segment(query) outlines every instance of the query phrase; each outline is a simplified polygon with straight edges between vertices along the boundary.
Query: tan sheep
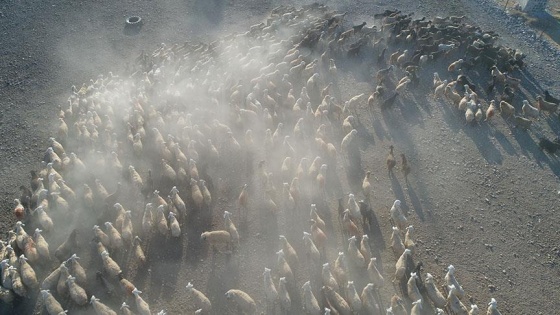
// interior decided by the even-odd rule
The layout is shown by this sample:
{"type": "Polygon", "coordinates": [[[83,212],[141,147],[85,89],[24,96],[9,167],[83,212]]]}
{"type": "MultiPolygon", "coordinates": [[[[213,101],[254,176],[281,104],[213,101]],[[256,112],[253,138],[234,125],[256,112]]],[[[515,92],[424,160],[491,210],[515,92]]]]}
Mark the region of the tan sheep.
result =
{"type": "Polygon", "coordinates": [[[64,313],[64,311],[61,305],[52,295],[49,291],[50,290],[41,290],[41,296],[46,309],[48,314],[51,315],[58,315],[62,313],[64,313]]]}
{"type": "Polygon", "coordinates": [[[214,231],[206,231],[201,234],[201,239],[207,241],[212,248],[220,251],[224,251],[229,249],[231,245],[231,234],[224,230],[218,230],[214,231]]]}
{"type": "Polygon", "coordinates": [[[303,284],[302,288],[303,292],[303,308],[306,313],[306,314],[313,315],[321,315],[321,309],[317,300],[311,289],[310,281],[308,281],[303,284]]]}
{"type": "Polygon", "coordinates": [[[225,294],[227,299],[234,302],[238,308],[238,313],[252,315],[256,314],[257,310],[256,304],[254,300],[248,294],[243,291],[236,289],[229,289],[225,294]]]}
{"type": "Polygon", "coordinates": [[[203,314],[210,314],[212,309],[212,305],[210,301],[205,294],[204,294],[200,291],[194,288],[193,283],[189,282],[186,287],[187,291],[192,297],[194,301],[195,307],[202,310],[203,314]]]}

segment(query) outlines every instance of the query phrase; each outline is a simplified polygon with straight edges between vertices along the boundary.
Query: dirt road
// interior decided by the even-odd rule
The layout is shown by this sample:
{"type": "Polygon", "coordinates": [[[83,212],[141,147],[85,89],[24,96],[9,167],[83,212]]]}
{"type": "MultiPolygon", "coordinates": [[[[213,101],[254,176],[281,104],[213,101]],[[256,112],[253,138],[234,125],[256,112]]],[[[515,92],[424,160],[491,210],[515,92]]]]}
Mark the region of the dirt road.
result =
{"type": "MultiPolygon", "coordinates": [[[[416,259],[424,262],[424,269],[441,281],[448,265],[453,264],[466,291],[482,309],[491,297],[495,297],[503,314],[549,313],[559,306],[555,294],[560,285],[558,263],[560,166],[556,157],[544,153],[538,148],[536,134],[511,128],[501,117],[479,126],[465,125],[462,116],[428,95],[433,71],[442,71],[440,64],[423,70],[419,90],[408,92],[391,112],[359,110],[361,167],[374,173],[372,201],[382,233],[377,240],[386,279],[392,278],[394,258],[389,248],[390,228],[388,209],[395,199],[402,200],[418,239],[416,259]],[[393,180],[385,175],[385,158],[389,144],[394,144],[397,153],[406,153],[412,169],[408,185],[399,172],[393,180]]],[[[30,169],[39,169],[41,158],[55,129],[57,107],[66,104],[71,85],[79,86],[102,73],[125,74],[141,51],[152,52],[163,42],[169,44],[200,40],[208,42],[217,37],[234,32],[243,32],[266,17],[272,8],[291,1],[215,1],[120,2],[104,1],[88,2],[26,3],[18,1],[3,1],[0,8],[0,159],[6,161],[0,166],[2,215],[0,229],[7,232],[16,221],[11,212],[20,185],[28,185],[30,169]],[[129,15],[140,15],[145,23],[138,35],[125,35],[124,20],[129,15]]],[[[219,193],[215,201],[212,223],[204,227],[191,225],[192,232],[178,243],[160,246],[165,240],[154,238],[147,243],[149,265],[144,269],[130,268],[128,276],[141,288],[153,311],[165,309],[171,314],[194,312],[183,287],[190,281],[207,293],[218,310],[227,310],[223,297],[226,287],[239,286],[253,296],[262,311],[264,303],[261,274],[264,267],[274,265],[275,240],[264,237],[259,222],[254,221],[241,228],[244,245],[239,253],[230,259],[222,256],[212,260],[205,248],[191,248],[188,238],[199,237],[201,229],[220,224],[222,210],[230,208],[240,188],[241,183],[219,193]]],[[[354,25],[363,21],[374,24],[373,14],[394,8],[424,16],[467,15],[467,22],[498,33],[503,44],[520,49],[527,54],[528,69],[519,76],[523,79],[523,95],[532,100],[545,89],[558,96],[560,91],[557,81],[559,51],[534,38],[534,33],[503,13],[490,1],[376,1],[328,1],[331,7],[347,13],[354,25]]],[[[362,92],[369,95],[374,87],[360,65],[340,68],[339,97],[344,100],[362,92]]],[[[551,138],[560,131],[557,116],[544,116],[535,124],[551,138]]],[[[362,178],[348,177],[339,169],[344,194],[358,190],[362,178]]],[[[344,245],[335,227],[328,254],[329,262],[344,245]]],[[[282,231],[294,242],[299,242],[301,231],[308,223],[301,222],[282,231]]],[[[328,197],[329,209],[336,211],[336,193],[328,197]]],[[[17,305],[16,312],[25,313],[35,305],[17,305]]],[[[382,293],[389,299],[393,289],[389,284],[382,293]]],[[[59,236],[52,243],[59,244],[65,236],[59,236]]],[[[121,300],[113,299],[111,306],[117,306],[121,300]]],[[[336,227],[336,215],[330,219],[336,227]]],[[[86,313],[92,310],[72,310],[86,313]]]]}

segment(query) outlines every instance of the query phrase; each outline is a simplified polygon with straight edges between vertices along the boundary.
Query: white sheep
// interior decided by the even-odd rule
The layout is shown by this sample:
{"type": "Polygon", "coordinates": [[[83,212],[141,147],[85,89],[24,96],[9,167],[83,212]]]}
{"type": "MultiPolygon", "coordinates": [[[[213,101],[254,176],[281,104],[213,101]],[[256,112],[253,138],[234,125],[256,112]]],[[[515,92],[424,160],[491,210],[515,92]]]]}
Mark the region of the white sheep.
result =
{"type": "Polygon", "coordinates": [[[439,97],[443,96],[448,82],[448,80],[445,80],[435,87],[434,92],[434,99],[438,99],[439,97]]]}
{"type": "Polygon", "coordinates": [[[90,303],[93,307],[94,311],[99,315],[116,315],[118,314],[111,309],[111,308],[104,304],[100,302],[100,300],[93,295],[92,295],[90,299],[90,303]]]}
{"type": "Polygon", "coordinates": [[[16,224],[16,243],[19,248],[19,249],[23,250],[26,241],[29,236],[24,229],[23,226],[26,226],[21,221],[17,221],[16,224]]]}
{"type": "Polygon", "coordinates": [[[401,207],[401,201],[399,200],[395,200],[393,205],[390,210],[390,214],[393,225],[398,227],[400,230],[404,230],[406,228],[407,224],[407,219],[402,212],[401,207]]]}
{"type": "Polygon", "coordinates": [[[395,255],[395,257],[399,257],[403,253],[406,248],[401,238],[401,234],[399,228],[393,225],[392,230],[391,241],[391,245],[390,245],[395,255]]]}
{"type": "Polygon", "coordinates": [[[412,254],[414,254],[414,250],[416,245],[413,239],[413,235],[414,229],[413,225],[411,225],[406,228],[405,239],[404,243],[405,247],[411,250],[412,254]]]}
{"type": "Polygon", "coordinates": [[[109,247],[113,249],[118,249],[122,248],[123,244],[122,238],[121,235],[111,222],[105,222],[105,226],[107,230],[107,237],[108,235],[110,241],[110,245],[109,247]]]}
{"type": "Polygon", "coordinates": [[[438,48],[440,51],[444,51],[447,52],[455,48],[457,46],[453,43],[449,44],[440,44],[439,43],[438,48]]]}
{"type": "Polygon", "coordinates": [[[362,302],[358,293],[356,290],[355,286],[353,281],[348,281],[348,283],[346,289],[346,296],[349,304],[355,314],[357,314],[361,312],[362,308],[362,302]]]}
{"type": "Polygon", "coordinates": [[[35,288],[39,286],[36,274],[32,267],[31,267],[27,261],[28,259],[23,253],[19,258],[19,266],[20,274],[23,284],[29,288],[35,288]]]}
{"type": "Polygon", "coordinates": [[[93,228],[94,234],[98,241],[99,241],[104,245],[102,246],[109,247],[110,245],[110,239],[108,235],[104,232],[102,231],[98,225],[94,225],[93,228]]]}
{"type": "Polygon", "coordinates": [[[456,293],[459,298],[463,297],[465,293],[461,285],[459,284],[454,275],[455,271],[455,267],[453,265],[449,265],[448,267],[448,271],[445,276],[444,278],[446,282],[446,285],[449,286],[453,285],[455,289],[456,293]]]}
{"type": "Polygon", "coordinates": [[[232,240],[232,242],[235,246],[239,246],[239,234],[236,227],[231,218],[231,213],[227,211],[224,211],[224,222],[225,230],[229,232],[232,240]]]}
{"type": "Polygon", "coordinates": [[[110,257],[108,252],[104,250],[101,254],[104,269],[110,277],[116,278],[120,273],[121,275],[122,271],[119,265],[110,257]]]}
{"type": "Polygon", "coordinates": [[[490,299],[492,300],[488,303],[487,314],[488,315],[501,315],[500,311],[497,308],[497,301],[493,298],[490,299]]]}
{"type": "Polygon", "coordinates": [[[418,278],[417,274],[413,272],[412,272],[410,277],[407,283],[407,292],[410,299],[414,301],[423,299],[422,298],[422,297],[416,283],[418,278]]]}
{"type": "Polygon", "coordinates": [[[73,301],[78,305],[82,306],[87,304],[88,302],[87,295],[84,289],[75,282],[76,278],[71,276],[69,276],[66,281],[68,286],[69,293],[72,300],[73,301]]]}
{"type": "Polygon", "coordinates": [[[58,315],[65,312],[61,305],[52,295],[49,291],[50,290],[41,290],[41,296],[46,309],[48,314],[51,315],[58,315]]]}
{"type": "Polygon", "coordinates": [[[137,311],[142,315],[151,315],[150,309],[148,303],[143,300],[140,296],[139,294],[143,293],[136,288],[134,288],[132,292],[134,294],[137,311]]]}
{"type": "Polygon", "coordinates": [[[444,308],[446,303],[446,299],[440,291],[436,285],[432,275],[428,273],[425,279],[424,283],[428,297],[436,307],[440,308],[444,308]]]}
{"type": "Polygon", "coordinates": [[[284,253],[282,249],[280,249],[277,253],[276,251],[277,257],[276,272],[278,273],[279,277],[285,277],[290,284],[294,284],[294,277],[293,272],[290,266],[286,260],[285,257],[284,253]]]}
{"type": "Polygon", "coordinates": [[[298,267],[299,263],[299,259],[297,253],[288,241],[286,237],[283,235],[279,235],[279,239],[281,242],[283,253],[284,251],[285,258],[288,263],[292,269],[293,270],[294,270],[298,267]]]}
{"type": "Polygon", "coordinates": [[[69,269],[70,273],[74,275],[76,277],[76,281],[81,285],[86,285],[87,281],[87,277],[86,273],[84,269],[78,261],[80,258],[75,254],[74,254],[65,262],[70,264],[70,268],[69,269]]]}
{"type": "Polygon", "coordinates": [[[538,118],[540,114],[540,110],[538,108],[531,106],[527,100],[523,100],[522,113],[523,111],[524,116],[529,117],[538,118]]]}
{"type": "Polygon", "coordinates": [[[278,292],[274,283],[271,276],[271,269],[265,267],[264,270],[263,274],[264,280],[263,278],[264,286],[264,294],[266,299],[267,307],[268,310],[273,310],[275,305],[278,300],[279,297],[278,292]]]}
{"type": "Polygon", "coordinates": [[[399,280],[400,281],[405,275],[405,274],[407,267],[407,261],[411,254],[411,252],[409,249],[405,249],[402,255],[400,256],[395,265],[396,266],[395,275],[393,281],[399,280]]]}
{"type": "Polygon", "coordinates": [[[364,257],[359,250],[357,246],[357,240],[355,236],[353,236],[348,239],[349,243],[348,249],[348,253],[350,260],[352,260],[355,265],[356,266],[361,268],[366,267],[366,262],[364,257]]]}
{"type": "Polygon", "coordinates": [[[348,303],[343,299],[341,295],[331,288],[327,286],[323,286],[321,289],[323,293],[326,297],[328,301],[328,303],[332,306],[337,310],[339,314],[344,315],[351,315],[352,311],[348,303]]]}
{"type": "Polygon", "coordinates": [[[171,199],[176,208],[177,208],[182,215],[186,215],[187,211],[186,206],[183,200],[180,196],[176,187],[177,186],[173,186],[170,192],[171,199]]]}
{"type": "Polygon", "coordinates": [[[28,292],[22,281],[20,275],[15,267],[9,265],[8,269],[12,283],[11,284],[12,289],[18,296],[22,297],[26,297],[28,296],[28,292]]]}
{"type": "Polygon", "coordinates": [[[248,294],[243,291],[236,289],[229,289],[225,294],[226,298],[234,302],[237,306],[239,310],[239,313],[245,314],[252,315],[256,314],[257,309],[255,301],[251,298],[249,294],[248,294]]]}
{"type": "Polygon", "coordinates": [[[281,309],[286,313],[284,314],[289,314],[291,307],[291,299],[288,292],[286,285],[286,281],[287,282],[285,277],[280,277],[279,280],[278,288],[278,292],[280,304],[281,309]]]}
{"type": "Polygon", "coordinates": [[[168,223],[164,213],[165,206],[163,205],[159,205],[157,209],[156,220],[157,228],[160,234],[164,236],[167,236],[169,229],[168,223]]]}
{"type": "Polygon", "coordinates": [[[349,198],[347,204],[348,209],[350,210],[350,214],[353,221],[357,223],[361,221],[361,216],[359,204],[356,202],[354,194],[349,194],[349,198]]]}
{"type": "Polygon", "coordinates": [[[480,313],[480,311],[477,305],[476,304],[472,304],[474,305],[471,305],[471,308],[468,315],[479,315],[480,313]]]}
{"type": "Polygon", "coordinates": [[[321,262],[320,253],[313,241],[310,233],[303,231],[304,236],[303,237],[304,243],[306,247],[306,253],[311,260],[316,266],[320,266],[320,260],[321,262]]]}
{"type": "Polygon", "coordinates": [[[360,242],[360,251],[364,257],[367,263],[373,256],[369,242],[369,236],[366,234],[364,234],[360,242]]]}
{"type": "Polygon", "coordinates": [[[142,219],[142,228],[144,235],[148,235],[151,230],[153,227],[153,215],[152,211],[153,209],[152,203],[146,203],[142,219]]]}
{"type": "Polygon", "coordinates": [[[442,81],[440,78],[438,73],[436,72],[434,72],[433,77],[433,86],[434,90],[437,86],[441,85],[442,81]]]}
{"type": "Polygon", "coordinates": [[[346,260],[344,252],[339,252],[338,255],[337,259],[335,260],[332,273],[336,280],[339,285],[339,286],[343,287],[347,284],[348,280],[347,273],[348,275],[348,270],[346,262],[346,260]]]}
{"type": "Polygon", "coordinates": [[[38,228],[36,228],[34,234],[34,240],[37,250],[37,251],[41,257],[47,260],[51,260],[50,259],[49,245],[41,234],[42,230],[38,228]]]}
{"type": "Polygon", "coordinates": [[[133,227],[132,223],[131,210],[126,210],[125,213],[122,224],[121,230],[122,234],[121,233],[122,238],[127,244],[131,244],[133,239],[133,227]]]}
{"type": "Polygon", "coordinates": [[[331,272],[329,267],[329,263],[324,263],[322,269],[322,276],[323,284],[328,286],[335,290],[340,291],[340,289],[339,285],[334,277],[331,272]]]}
{"type": "Polygon", "coordinates": [[[45,210],[43,206],[39,205],[33,212],[33,213],[37,213],[38,222],[43,229],[44,231],[48,232],[52,230],[54,225],[52,220],[45,210]]]}
{"type": "Polygon", "coordinates": [[[424,314],[422,312],[423,307],[422,306],[422,299],[419,299],[412,302],[412,308],[410,314],[411,315],[420,315],[424,314]]]}
{"type": "Polygon", "coordinates": [[[132,311],[130,310],[130,306],[125,302],[123,302],[120,308],[120,309],[123,314],[124,315],[133,315],[132,311]]]}
{"type": "Polygon", "coordinates": [[[455,286],[454,285],[450,285],[449,287],[449,291],[447,299],[447,305],[451,311],[455,314],[460,315],[468,315],[468,310],[465,306],[460,300],[455,286]]]}
{"type": "Polygon", "coordinates": [[[312,315],[320,315],[321,313],[321,309],[317,300],[311,289],[310,281],[308,281],[303,284],[302,288],[303,292],[303,308],[306,313],[312,315]]]}
{"type": "Polygon", "coordinates": [[[384,279],[377,267],[376,262],[377,258],[373,257],[371,257],[367,269],[369,278],[371,282],[375,285],[376,288],[380,288],[383,287],[384,283],[384,279]]]}
{"type": "Polygon", "coordinates": [[[169,226],[171,231],[171,235],[174,237],[179,237],[181,234],[181,229],[179,223],[176,218],[174,213],[170,211],[168,216],[169,222],[169,226]]]}
{"type": "Polygon", "coordinates": [[[374,286],[372,283],[368,283],[363,289],[361,295],[362,305],[362,309],[368,314],[379,314],[381,310],[380,310],[375,297],[374,292],[374,286]]]}
{"type": "Polygon", "coordinates": [[[212,307],[212,305],[210,301],[206,295],[200,291],[194,288],[193,284],[189,281],[186,287],[187,291],[192,297],[196,308],[199,309],[206,314],[207,314],[211,313],[212,307]]]}
{"type": "Polygon", "coordinates": [[[352,129],[348,134],[344,136],[343,140],[341,142],[341,148],[345,150],[346,151],[350,145],[350,144],[354,142],[357,136],[357,131],[356,129],[352,129]]]}
{"type": "Polygon", "coordinates": [[[57,293],[61,296],[66,296],[68,293],[68,286],[66,282],[67,279],[70,274],[65,262],[62,262],[59,268],[60,270],[60,275],[58,279],[57,280],[57,284],[56,289],[57,287],[57,293]]]}
{"type": "MultiPolygon", "coordinates": [[[[59,267],[52,271],[43,281],[41,285],[41,289],[44,290],[48,290],[52,288],[58,281],[61,272],[59,267]]],[[[4,281],[2,281],[2,284],[5,285],[4,281]]]]}

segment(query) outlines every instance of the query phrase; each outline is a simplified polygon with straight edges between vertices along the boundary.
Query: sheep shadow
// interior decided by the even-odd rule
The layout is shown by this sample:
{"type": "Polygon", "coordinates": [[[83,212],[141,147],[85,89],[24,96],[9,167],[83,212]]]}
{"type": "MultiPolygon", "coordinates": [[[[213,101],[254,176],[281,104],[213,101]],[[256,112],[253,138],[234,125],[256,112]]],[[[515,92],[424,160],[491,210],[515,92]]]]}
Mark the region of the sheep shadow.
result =
{"type": "Polygon", "coordinates": [[[154,300],[161,297],[164,295],[170,298],[175,290],[178,279],[177,275],[181,269],[183,252],[183,236],[177,239],[173,238],[169,235],[165,236],[158,234],[150,238],[149,250],[150,248],[150,257],[154,258],[158,263],[152,264],[150,268],[150,298],[154,300]]]}
{"type": "Polygon", "coordinates": [[[517,153],[515,148],[506,135],[505,135],[500,131],[496,129],[494,129],[492,134],[494,137],[505,151],[510,155],[516,155],[517,153]]]}
{"type": "Polygon", "coordinates": [[[383,139],[391,140],[391,138],[388,132],[384,127],[381,122],[374,113],[373,107],[371,110],[370,108],[371,116],[371,122],[373,130],[375,134],[380,140],[381,141],[385,140],[383,139]]]}
{"type": "Polygon", "coordinates": [[[406,185],[408,194],[410,198],[411,204],[416,213],[418,217],[421,221],[425,221],[425,217],[423,209],[422,204],[418,196],[412,186],[407,182],[406,185]]]}
{"type": "Polygon", "coordinates": [[[405,216],[408,216],[410,210],[407,204],[406,203],[406,198],[403,190],[401,185],[395,175],[393,170],[393,172],[389,174],[391,181],[391,188],[395,197],[395,199],[397,199],[401,201],[401,208],[403,211],[405,216]]]}
{"type": "Polygon", "coordinates": [[[476,123],[472,123],[464,126],[463,131],[473,142],[482,156],[488,163],[493,164],[501,164],[503,160],[502,154],[490,140],[488,136],[488,129],[487,125],[477,125],[476,123]]]}
{"type": "Polygon", "coordinates": [[[375,145],[375,140],[373,136],[363,124],[360,119],[357,115],[355,121],[354,119],[355,124],[354,128],[356,129],[358,133],[357,132],[358,137],[361,141],[360,140],[360,145],[361,149],[365,149],[370,145],[375,145]]]}
{"type": "Polygon", "coordinates": [[[370,245],[373,243],[372,253],[378,258],[378,262],[382,261],[381,260],[381,252],[386,249],[386,244],[384,239],[379,221],[376,213],[389,213],[389,209],[385,208],[375,211],[372,209],[370,218],[369,225],[364,225],[364,233],[367,234],[370,239],[370,245]]]}
{"type": "Polygon", "coordinates": [[[419,109],[419,104],[415,101],[410,92],[409,92],[401,96],[401,101],[399,104],[400,111],[403,118],[407,123],[417,125],[423,126],[424,125],[422,113],[419,109]]]}
{"type": "Polygon", "coordinates": [[[348,183],[352,188],[357,187],[362,184],[360,182],[364,175],[364,172],[362,167],[362,163],[361,154],[358,146],[354,146],[349,148],[347,158],[348,160],[346,166],[345,164],[345,169],[348,183]]]}

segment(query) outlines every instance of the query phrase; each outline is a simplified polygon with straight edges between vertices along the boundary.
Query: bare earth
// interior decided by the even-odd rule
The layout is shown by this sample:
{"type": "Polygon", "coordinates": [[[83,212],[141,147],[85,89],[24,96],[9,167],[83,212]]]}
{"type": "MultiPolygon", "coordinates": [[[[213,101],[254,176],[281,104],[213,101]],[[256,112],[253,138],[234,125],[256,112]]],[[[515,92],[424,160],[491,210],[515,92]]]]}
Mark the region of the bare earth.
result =
{"type": "MultiPolygon", "coordinates": [[[[371,200],[382,232],[374,242],[381,258],[387,283],[382,293],[386,304],[394,291],[389,281],[393,276],[395,258],[389,247],[391,227],[389,209],[395,199],[401,199],[418,236],[415,260],[424,262],[424,272],[430,272],[440,284],[449,264],[456,266],[458,279],[483,312],[491,297],[496,298],[502,314],[555,314],[559,308],[560,268],[559,162],[557,157],[540,151],[534,130],[527,132],[513,128],[498,115],[492,122],[465,126],[463,115],[444,102],[436,101],[429,95],[434,70],[451,79],[442,66],[423,70],[418,90],[410,90],[388,111],[359,109],[361,169],[372,171],[373,196],[371,200]],[[396,154],[406,153],[412,169],[407,185],[398,169],[393,179],[387,176],[385,161],[390,143],[394,145],[396,154]]],[[[162,43],[172,44],[200,40],[206,42],[233,32],[244,32],[251,25],[261,22],[273,8],[281,4],[290,5],[296,1],[85,1],[29,2],[8,0],[0,3],[0,160],[6,161],[0,167],[1,228],[3,237],[14,227],[13,199],[19,197],[18,186],[29,185],[29,170],[38,170],[50,136],[56,131],[57,107],[66,104],[71,85],[79,86],[100,74],[125,74],[141,51],[152,52],[162,43]],[[142,16],[144,24],[139,34],[132,36],[124,34],[124,19],[132,14],[142,16]]],[[[212,219],[204,226],[182,226],[186,233],[178,241],[155,237],[144,244],[149,264],[141,270],[132,265],[122,269],[139,288],[154,312],[164,309],[170,314],[195,314],[184,287],[190,281],[213,301],[216,314],[236,314],[228,307],[222,293],[231,288],[241,288],[257,301],[259,311],[266,311],[262,283],[262,270],[275,264],[276,239],[263,237],[264,230],[257,218],[241,228],[242,249],[230,258],[217,254],[213,260],[207,248],[192,247],[192,240],[198,239],[201,231],[222,227],[221,213],[232,208],[244,181],[232,171],[231,178],[240,180],[223,190],[215,189],[212,219]]],[[[520,104],[524,97],[532,102],[546,89],[556,96],[560,95],[558,80],[558,54],[551,56],[537,48],[521,34],[510,34],[510,28],[487,9],[494,2],[462,1],[327,1],[330,8],[348,12],[346,19],[355,25],[363,21],[374,24],[373,14],[395,8],[414,13],[415,18],[466,14],[467,22],[498,33],[502,44],[520,49],[527,54],[527,69],[514,75],[522,79],[522,93],[515,100],[520,104]]],[[[338,99],[346,100],[359,93],[371,94],[376,85],[369,75],[376,72],[353,64],[339,69],[338,99]]],[[[345,248],[336,219],[336,193],[328,197],[333,231],[329,236],[328,261],[333,262],[338,251],[345,248]]],[[[560,132],[558,116],[541,116],[535,124],[550,138],[560,132]]],[[[339,166],[338,172],[342,185],[342,193],[359,192],[363,173],[353,179],[339,166]]],[[[40,304],[31,299],[17,302],[12,311],[16,314],[45,313],[40,304]]],[[[98,283],[93,280],[87,290],[117,310],[123,299],[102,294],[98,283]]],[[[310,228],[304,223],[284,229],[298,252],[302,251],[301,230],[310,228]]],[[[90,228],[74,222],[82,230],[80,256],[90,257],[90,228]]],[[[66,237],[66,231],[49,239],[52,252],[66,237]]],[[[298,289],[307,279],[307,270],[302,267],[298,272],[298,289]]],[[[70,307],[70,313],[93,314],[93,309],[70,307]]],[[[216,188],[222,174],[211,171],[216,188]]],[[[111,181],[105,185],[110,192],[115,191],[116,183],[111,181]]],[[[87,273],[93,278],[97,266],[91,266],[87,273]]],[[[46,270],[37,272],[44,278],[46,270]]]]}

